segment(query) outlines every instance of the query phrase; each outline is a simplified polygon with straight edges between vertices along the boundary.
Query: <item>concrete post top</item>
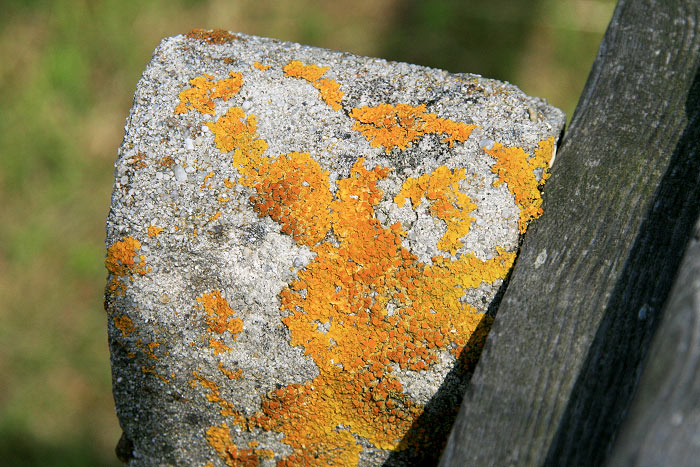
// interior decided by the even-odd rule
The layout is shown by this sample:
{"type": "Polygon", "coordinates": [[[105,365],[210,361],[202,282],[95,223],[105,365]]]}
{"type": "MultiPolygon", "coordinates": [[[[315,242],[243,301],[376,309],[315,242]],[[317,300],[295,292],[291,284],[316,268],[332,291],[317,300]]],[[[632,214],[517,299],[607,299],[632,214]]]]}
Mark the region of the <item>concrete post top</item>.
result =
{"type": "Polygon", "coordinates": [[[405,465],[438,456],[490,323],[488,309],[513,264],[520,235],[541,213],[541,193],[565,119],[561,111],[509,84],[483,78],[223,31],[196,31],[162,40],[139,82],[115,166],[115,182],[107,228],[107,307],[117,412],[129,444],[129,465],[237,465],[243,462],[294,465],[405,465]]]}

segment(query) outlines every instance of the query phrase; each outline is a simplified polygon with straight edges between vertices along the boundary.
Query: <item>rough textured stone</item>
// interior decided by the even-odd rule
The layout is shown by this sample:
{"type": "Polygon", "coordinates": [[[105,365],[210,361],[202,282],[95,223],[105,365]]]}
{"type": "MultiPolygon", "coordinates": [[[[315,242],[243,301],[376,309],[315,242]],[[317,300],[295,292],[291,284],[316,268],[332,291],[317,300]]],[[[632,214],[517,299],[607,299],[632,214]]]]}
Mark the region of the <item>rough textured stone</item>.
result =
{"type": "Polygon", "coordinates": [[[114,190],[107,225],[107,308],[116,410],[124,433],[119,454],[132,465],[313,465],[401,465],[437,459],[491,321],[488,311],[515,258],[518,242],[528,223],[542,213],[540,193],[564,120],[562,112],[504,82],[220,31],[195,31],[163,40],[139,83],[116,164],[114,190]]]}

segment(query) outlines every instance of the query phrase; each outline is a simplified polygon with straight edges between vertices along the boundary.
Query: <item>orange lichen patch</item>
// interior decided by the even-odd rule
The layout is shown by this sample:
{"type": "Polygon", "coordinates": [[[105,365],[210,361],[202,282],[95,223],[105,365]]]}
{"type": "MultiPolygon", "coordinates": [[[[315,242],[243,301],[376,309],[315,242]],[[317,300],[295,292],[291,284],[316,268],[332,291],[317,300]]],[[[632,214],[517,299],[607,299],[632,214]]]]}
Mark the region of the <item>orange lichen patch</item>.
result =
{"type": "Polygon", "coordinates": [[[148,227],[148,236],[151,237],[157,237],[163,230],[164,229],[159,227],[152,225],[148,227]]]}
{"type": "Polygon", "coordinates": [[[267,65],[263,65],[263,64],[257,61],[255,61],[253,65],[256,69],[263,71],[267,71],[272,66],[267,65]]]}
{"type": "Polygon", "coordinates": [[[191,88],[182,91],[179,95],[180,102],[175,110],[175,114],[181,114],[193,109],[201,113],[215,115],[215,104],[213,100],[219,98],[227,100],[236,95],[239,91],[242,85],[242,73],[229,72],[230,78],[226,78],[222,80],[213,81],[213,76],[206,74],[190,80],[191,88]]]}
{"type": "Polygon", "coordinates": [[[313,86],[318,89],[320,98],[334,110],[336,111],[341,109],[340,102],[344,96],[344,92],[340,90],[340,84],[333,80],[325,79],[321,79],[313,83],[313,86]]]}
{"type": "Polygon", "coordinates": [[[187,38],[205,41],[210,44],[218,45],[232,42],[239,39],[239,37],[222,29],[207,30],[198,28],[190,30],[186,35],[187,38]]]}
{"type": "Polygon", "coordinates": [[[420,205],[422,197],[430,201],[430,210],[432,215],[446,222],[447,231],[438,243],[437,247],[454,255],[463,245],[459,239],[467,234],[474,218],[467,215],[477,207],[466,194],[459,191],[459,181],[464,179],[464,169],[456,169],[452,171],[444,166],[440,166],[432,173],[423,175],[418,178],[408,178],[403,184],[400,193],[394,198],[394,202],[400,207],[404,205],[407,199],[411,199],[412,205],[414,209],[420,205]]]}
{"type": "Polygon", "coordinates": [[[243,324],[241,319],[233,316],[235,313],[226,300],[221,296],[220,291],[216,290],[210,293],[206,293],[196,299],[199,304],[195,307],[202,310],[207,314],[206,321],[208,328],[208,332],[213,332],[219,334],[227,331],[231,333],[232,337],[235,341],[237,334],[243,330],[243,324]]]}
{"type": "Polygon", "coordinates": [[[274,158],[259,158],[256,169],[250,172],[248,178],[241,180],[241,184],[254,188],[258,194],[250,198],[259,217],[268,216],[282,225],[282,232],[291,235],[297,243],[311,246],[323,239],[330,228],[330,215],[329,208],[332,198],[329,182],[329,172],[323,171],[318,163],[307,153],[291,153],[274,158]]]}
{"type": "Polygon", "coordinates": [[[124,294],[126,286],[121,279],[127,278],[133,281],[133,275],[138,274],[143,275],[150,271],[145,262],[145,257],[142,255],[137,255],[136,250],[141,248],[140,242],[129,236],[120,241],[118,241],[108,248],[105,260],[105,266],[109,273],[113,276],[107,287],[109,293],[124,294]]]}
{"type": "Polygon", "coordinates": [[[165,156],[159,160],[157,164],[159,167],[164,168],[170,168],[175,165],[175,160],[170,156],[165,156]]]}
{"type": "MultiPolygon", "coordinates": [[[[438,362],[438,351],[451,350],[457,357],[485,316],[460,301],[467,289],[505,277],[516,254],[499,250],[499,256],[484,262],[470,254],[454,261],[439,257],[429,266],[418,262],[417,258],[402,246],[400,224],[384,229],[374,215],[374,207],[383,198],[376,182],[387,176],[389,169],[382,167],[367,170],[361,157],[353,167],[349,178],[337,180],[337,199],[331,203],[331,225],[339,246],[324,243],[311,247],[316,257],[280,295],[285,322],[291,333],[291,345],[302,345],[319,367],[320,376],[303,385],[291,385],[274,391],[263,398],[262,411],[249,421],[264,429],[282,432],[294,452],[286,461],[291,465],[356,465],[360,449],[351,433],[364,437],[380,449],[400,449],[399,443],[422,411],[405,393],[393,370],[395,364],[405,370],[421,371],[438,362]],[[328,323],[322,333],[318,323],[328,323]],[[334,429],[339,425],[346,426],[346,431],[334,429]]],[[[444,189],[464,174],[450,174],[444,189]]]]}
{"type": "Polygon", "coordinates": [[[132,165],[136,168],[143,168],[147,167],[147,165],[144,159],[145,159],[145,153],[141,152],[138,153],[138,154],[130,158],[131,159],[128,163],[128,165],[132,165]]]}
{"type": "Polygon", "coordinates": [[[369,142],[372,147],[384,146],[386,154],[396,147],[402,150],[416,141],[424,135],[429,133],[446,135],[442,142],[447,143],[451,146],[456,142],[463,142],[468,138],[475,126],[440,118],[431,113],[427,113],[425,105],[413,106],[405,104],[390,105],[385,103],[374,107],[353,108],[349,115],[356,120],[352,128],[362,133],[369,142]]]}
{"type": "Polygon", "coordinates": [[[209,173],[205,175],[202,185],[200,186],[200,190],[202,190],[206,188],[210,188],[210,186],[207,186],[207,180],[215,176],[214,172],[209,172],[209,173]]]}
{"type": "Polygon", "coordinates": [[[315,65],[305,65],[300,62],[295,60],[283,67],[283,71],[289,76],[306,80],[314,84],[312,85],[319,90],[319,97],[334,110],[341,110],[340,103],[344,95],[340,88],[339,83],[333,80],[321,78],[330,67],[319,67],[315,65]]]}
{"type": "Polygon", "coordinates": [[[155,365],[151,365],[153,366],[141,366],[142,373],[147,374],[152,374],[165,383],[170,383],[170,381],[166,378],[159,374],[155,369],[155,365]]]}
{"type": "Polygon", "coordinates": [[[113,321],[115,326],[122,332],[122,337],[128,337],[135,329],[134,325],[132,321],[127,315],[122,315],[118,317],[113,317],[113,321]]]}
{"type": "Polygon", "coordinates": [[[215,354],[217,355],[223,353],[230,352],[232,349],[221,341],[216,339],[210,339],[209,342],[209,346],[213,349],[215,354]]]}
{"type": "Polygon", "coordinates": [[[516,203],[520,209],[519,228],[521,234],[525,232],[530,221],[541,216],[542,212],[542,201],[540,189],[549,176],[547,172],[553,151],[554,138],[551,138],[540,142],[534,157],[518,147],[504,147],[499,143],[495,143],[492,149],[483,148],[485,152],[497,160],[491,170],[500,177],[494,182],[493,186],[499,186],[505,182],[509,190],[514,196],[516,203]],[[537,179],[536,172],[537,168],[542,171],[541,180],[537,179]]]}
{"type": "MultiPolygon", "coordinates": [[[[384,196],[376,183],[389,175],[388,167],[365,168],[363,158],[357,159],[348,178],[337,180],[335,198],[330,191],[329,176],[309,154],[293,153],[272,158],[264,156],[268,144],[258,136],[256,117],[234,107],[213,124],[209,123],[216,145],[223,152],[233,151],[233,163],[239,173],[238,183],[256,190],[250,201],[259,215],[268,215],[282,226],[282,231],[309,247],[316,256],[280,294],[282,321],[290,330],[291,345],[301,345],[319,368],[319,376],[303,384],[292,384],[263,395],[261,411],[246,420],[220,395],[219,385],[197,374],[190,383],[194,388],[198,383],[209,391],[206,399],[219,405],[223,416],[231,416],[238,425],[283,433],[282,441],[292,447],[292,453],[277,465],[356,465],[363,448],[355,439],[361,436],[380,449],[441,449],[429,434],[416,436],[401,444],[424,410],[406,394],[394,370],[423,372],[438,362],[442,353],[449,351],[472,370],[479,351],[473,337],[482,342],[489,319],[464,302],[465,291],[506,277],[516,255],[497,248],[497,255],[486,262],[468,253],[455,260],[436,256],[428,266],[400,244],[404,232],[399,222],[385,229],[376,218],[375,208],[384,196]],[[336,243],[321,241],[330,230],[336,243]]],[[[474,126],[442,119],[427,113],[424,106],[390,105],[352,110],[355,126],[375,146],[404,147],[427,133],[444,135],[443,143],[465,142],[474,126]]],[[[432,214],[448,223],[448,234],[440,246],[454,252],[472,219],[466,215],[475,208],[457,186],[465,172],[442,168],[406,187],[401,196],[417,205],[424,196],[431,204],[432,214]]],[[[226,424],[209,430],[212,445],[227,462],[241,452],[232,442],[226,424]]],[[[286,75],[318,82],[326,69],[291,61],[284,69],[286,75]]],[[[228,305],[216,292],[198,298],[201,309],[227,309],[228,305]]],[[[229,317],[233,312],[207,314],[229,317]]]]}
{"type": "Polygon", "coordinates": [[[237,411],[232,403],[221,397],[218,384],[205,378],[204,376],[200,375],[195,371],[192,371],[193,375],[195,379],[189,381],[189,385],[193,388],[195,388],[198,382],[203,388],[208,390],[209,394],[206,395],[206,399],[217,404],[221,407],[220,412],[221,415],[227,417],[233,417],[232,423],[239,425],[245,428],[247,427],[247,419],[237,411]]]}
{"type": "Polygon", "coordinates": [[[253,171],[257,162],[267,149],[267,143],[257,135],[257,121],[254,115],[249,116],[244,123],[245,114],[242,108],[232,107],[214,123],[206,122],[214,135],[215,144],[221,152],[227,152],[234,151],[233,158],[234,166],[238,166],[242,175],[246,175],[253,171]]]}
{"type": "Polygon", "coordinates": [[[242,378],[242,369],[239,368],[239,369],[234,372],[223,367],[223,363],[219,361],[218,367],[221,372],[229,378],[227,379],[238,379],[242,378]]]}
{"type": "Polygon", "coordinates": [[[316,65],[304,65],[301,61],[293,60],[283,67],[283,70],[285,74],[291,77],[300,78],[312,82],[319,80],[330,67],[320,67],[316,65]]]}
{"type": "Polygon", "coordinates": [[[219,211],[218,211],[213,215],[208,218],[209,222],[212,222],[216,220],[221,217],[222,213],[219,211]]]}
{"type": "Polygon", "coordinates": [[[216,450],[217,454],[228,466],[234,467],[254,467],[259,465],[259,459],[252,448],[239,449],[233,442],[230,436],[230,431],[225,422],[221,426],[211,426],[206,432],[206,438],[208,443],[216,450]]]}

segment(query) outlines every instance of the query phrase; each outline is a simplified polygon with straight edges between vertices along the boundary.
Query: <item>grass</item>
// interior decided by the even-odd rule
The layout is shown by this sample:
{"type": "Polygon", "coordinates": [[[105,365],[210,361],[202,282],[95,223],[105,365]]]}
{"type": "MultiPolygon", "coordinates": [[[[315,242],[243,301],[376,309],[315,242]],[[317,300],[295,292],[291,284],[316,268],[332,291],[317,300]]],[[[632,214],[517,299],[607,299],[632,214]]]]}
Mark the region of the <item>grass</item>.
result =
{"type": "Polygon", "coordinates": [[[132,0],[4,0],[0,22],[0,273],[0,457],[6,465],[103,466],[119,465],[113,450],[120,433],[112,402],[105,315],[102,309],[104,243],[104,220],[110,203],[113,163],[137,81],[159,39],[198,27],[221,28],[448,69],[454,72],[472,72],[513,82],[531,94],[544,96],[570,114],[576,103],[614,4],[612,0],[528,0],[517,2],[498,0],[463,2],[444,0],[366,0],[325,2],[308,0],[155,0],[148,2],[132,0]]]}

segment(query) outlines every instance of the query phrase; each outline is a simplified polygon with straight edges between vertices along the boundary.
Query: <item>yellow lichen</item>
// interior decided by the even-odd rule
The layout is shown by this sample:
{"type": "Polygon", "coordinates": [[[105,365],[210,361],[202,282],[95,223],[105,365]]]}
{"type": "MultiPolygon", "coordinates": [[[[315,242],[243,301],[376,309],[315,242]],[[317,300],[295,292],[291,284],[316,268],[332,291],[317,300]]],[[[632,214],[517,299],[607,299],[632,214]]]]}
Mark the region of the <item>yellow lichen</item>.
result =
{"type": "Polygon", "coordinates": [[[352,129],[361,132],[370,143],[372,147],[384,146],[387,154],[396,147],[403,150],[426,134],[446,134],[445,138],[440,141],[451,146],[456,142],[466,141],[471,133],[475,126],[440,118],[431,113],[427,113],[425,105],[413,106],[405,104],[392,105],[388,104],[381,104],[374,107],[364,107],[351,109],[350,116],[355,119],[352,129]]]}
{"type": "Polygon", "coordinates": [[[180,102],[175,110],[175,114],[181,114],[193,109],[201,113],[215,115],[215,106],[214,99],[220,98],[224,100],[227,100],[236,95],[239,91],[242,85],[242,73],[229,72],[230,78],[226,78],[222,80],[213,81],[213,76],[206,74],[190,80],[191,88],[182,91],[179,95],[180,102]]]}
{"type": "Polygon", "coordinates": [[[253,65],[256,69],[263,71],[267,71],[271,66],[267,65],[264,65],[257,61],[255,61],[253,65]]]}
{"type": "Polygon", "coordinates": [[[439,249],[450,252],[453,256],[463,245],[459,239],[466,235],[474,218],[467,214],[477,207],[466,194],[459,191],[459,181],[464,178],[464,169],[456,169],[452,171],[444,166],[440,166],[431,174],[425,174],[417,178],[408,178],[403,184],[400,193],[394,198],[394,202],[401,208],[407,199],[411,199],[414,210],[420,205],[422,197],[427,199],[430,204],[430,210],[433,215],[446,223],[447,231],[437,245],[439,249]]]}
{"type": "Polygon", "coordinates": [[[548,172],[549,162],[552,158],[554,139],[550,138],[540,142],[534,157],[518,147],[505,147],[499,143],[495,143],[491,149],[484,148],[485,152],[497,160],[491,169],[499,177],[494,183],[494,187],[506,183],[509,190],[515,197],[515,201],[520,209],[519,228],[521,234],[525,232],[530,221],[541,216],[542,212],[542,201],[540,189],[549,176],[548,172]],[[536,175],[538,169],[543,172],[539,181],[536,175]]]}

